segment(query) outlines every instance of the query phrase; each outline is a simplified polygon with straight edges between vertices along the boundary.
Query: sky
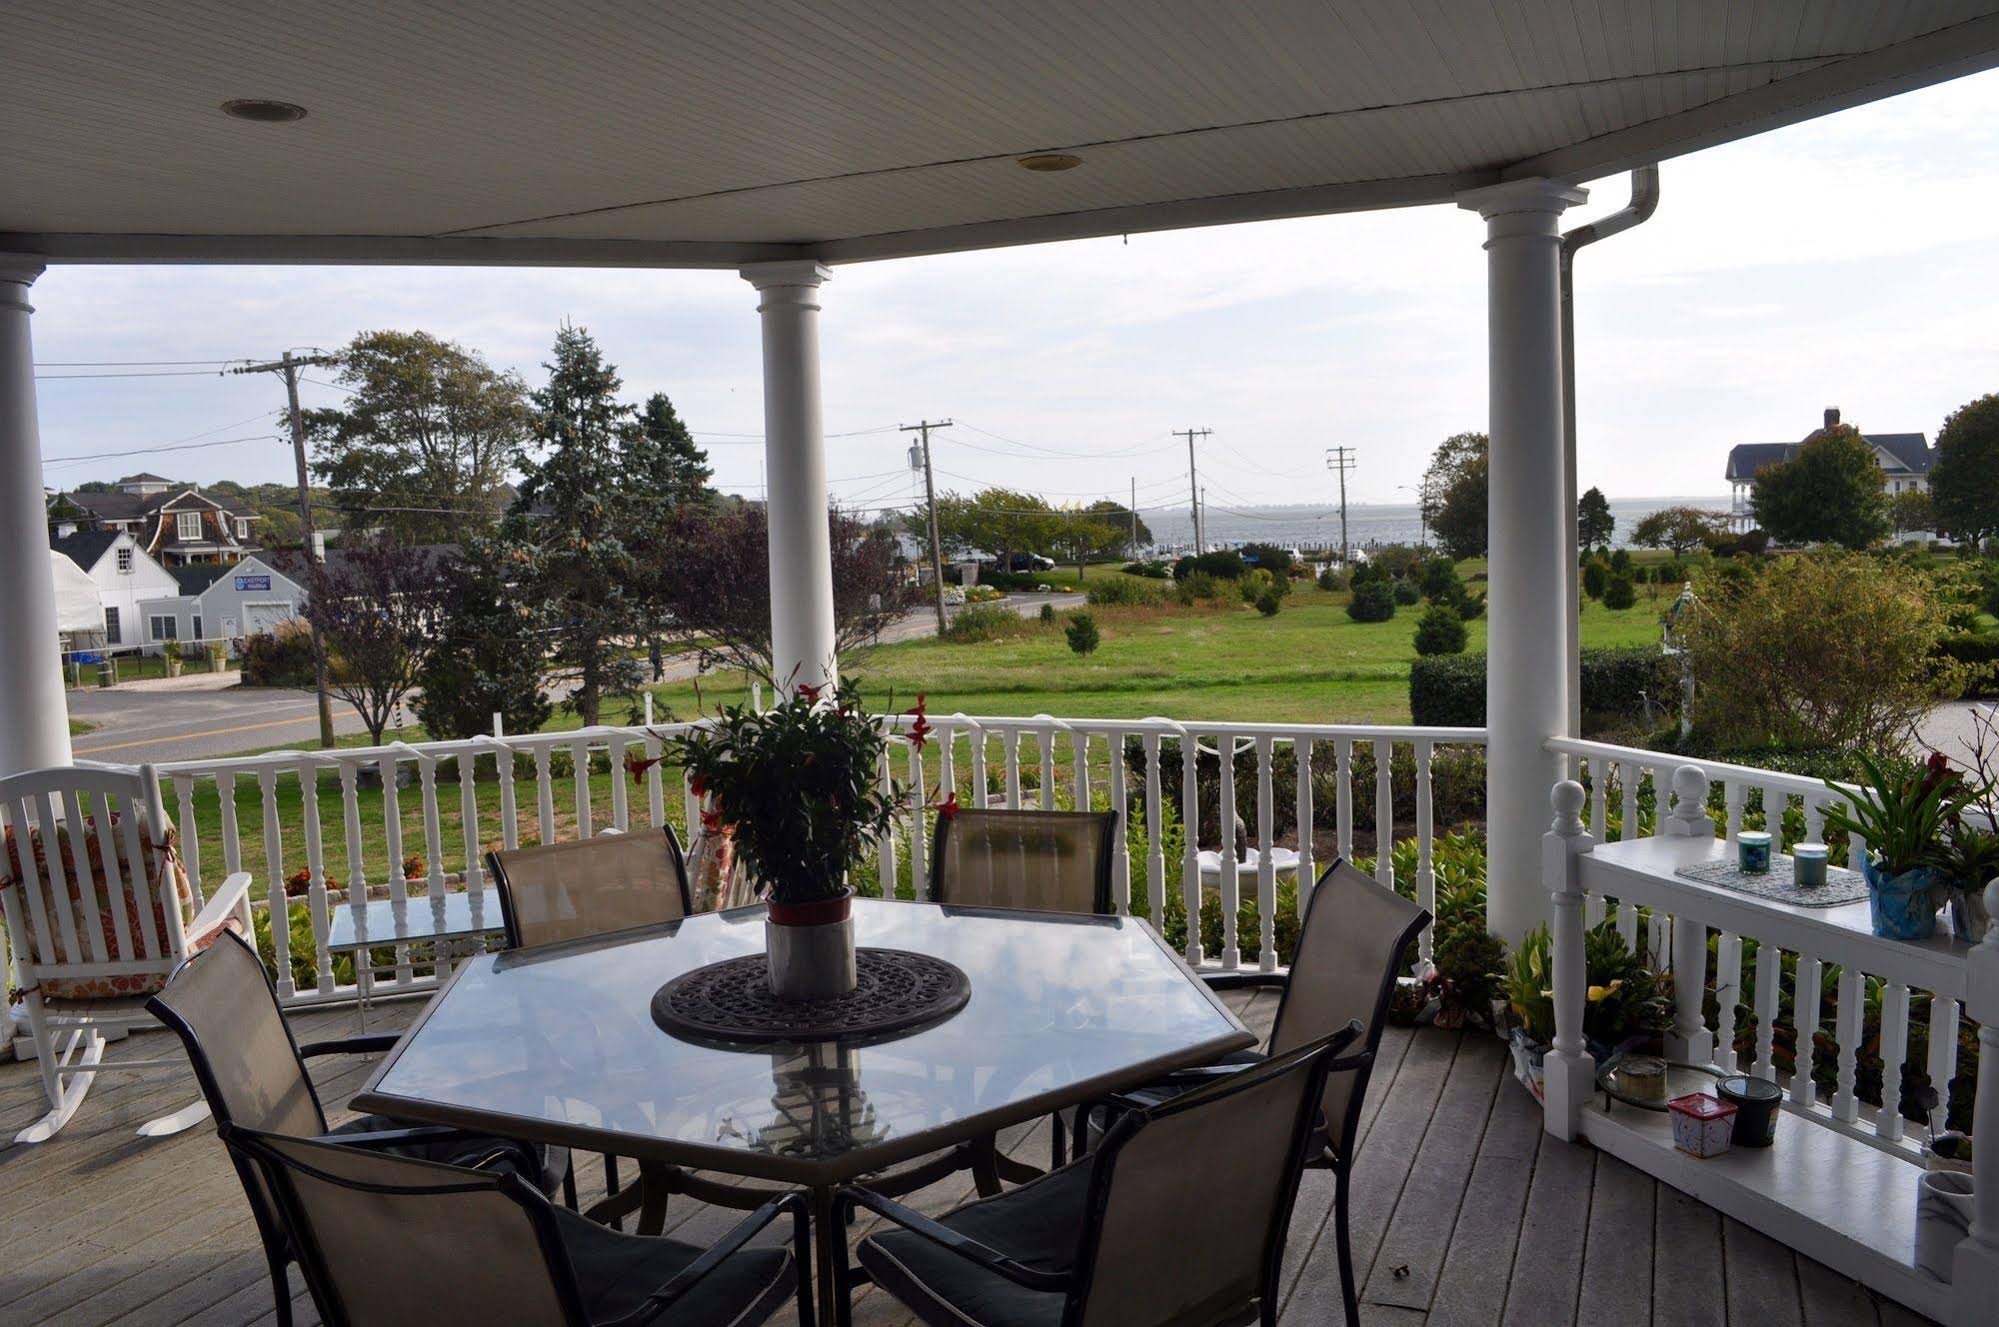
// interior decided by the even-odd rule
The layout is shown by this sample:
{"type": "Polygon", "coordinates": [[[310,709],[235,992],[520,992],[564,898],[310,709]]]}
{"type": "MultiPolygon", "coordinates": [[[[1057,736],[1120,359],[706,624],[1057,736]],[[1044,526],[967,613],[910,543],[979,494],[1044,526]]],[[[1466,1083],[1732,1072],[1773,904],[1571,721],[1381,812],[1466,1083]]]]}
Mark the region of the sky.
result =
{"type": "MultiPolygon", "coordinates": [[[[1141,508],[1185,502],[1188,455],[1172,429],[1207,428],[1197,460],[1212,503],[1330,501],[1325,447],[1354,447],[1353,501],[1404,503],[1442,437],[1486,425],[1483,226],[1471,212],[1430,207],[1052,244],[838,267],[823,293],[821,328],[826,431],[835,497],[852,506],[907,502],[919,492],[898,425],[951,417],[933,441],[940,489],[968,492],[998,482],[1064,503],[1127,497],[1135,480],[1141,508]]],[[[1580,480],[1618,498],[1726,493],[1721,471],[1732,443],[1799,439],[1834,405],[1863,430],[1935,432],[1950,409],[1999,387],[1999,70],[1663,163],[1661,204],[1650,223],[1583,251],[1577,265],[1580,480]]],[[[432,268],[52,267],[32,291],[46,481],[59,487],[148,469],[184,481],[291,481],[293,461],[277,427],[283,384],[273,375],[220,375],[210,362],[340,345],[362,330],[419,328],[459,342],[538,385],[556,328],[566,319],[590,329],[634,399],[665,390],[710,453],[719,486],[756,497],[762,485],[760,365],[755,292],[734,273],[432,268]]],[[[1623,206],[1629,185],[1611,176],[1564,220],[1573,225],[1623,206]]],[[[339,404],[322,368],[303,388],[307,406],[339,404]]]]}

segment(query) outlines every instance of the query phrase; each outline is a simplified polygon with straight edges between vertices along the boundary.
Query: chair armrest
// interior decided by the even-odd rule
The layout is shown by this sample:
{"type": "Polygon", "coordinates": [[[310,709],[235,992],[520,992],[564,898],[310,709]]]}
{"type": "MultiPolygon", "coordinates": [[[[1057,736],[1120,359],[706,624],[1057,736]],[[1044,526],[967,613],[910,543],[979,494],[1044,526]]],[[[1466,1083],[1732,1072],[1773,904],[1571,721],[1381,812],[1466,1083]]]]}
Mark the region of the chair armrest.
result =
{"type": "Polygon", "coordinates": [[[488,1141],[493,1145],[484,1155],[459,1158],[450,1163],[470,1169],[484,1169],[490,1162],[503,1157],[511,1157],[531,1175],[539,1170],[539,1160],[531,1144],[522,1141],[494,1138],[451,1126],[418,1125],[404,1127],[323,1135],[315,1141],[362,1149],[385,1148],[472,1139],[488,1141]]]}
{"type": "Polygon", "coordinates": [[[1221,991],[1254,988],[1284,988],[1288,983],[1288,973],[1273,973],[1234,971],[1199,974],[1203,982],[1212,990],[1221,991]]]}
{"type": "Polygon", "coordinates": [[[849,1186],[838,1190],[838,1198],[848,1204],[863,1207],[977,1265],[1025,1288],[1040,1291],[1058,1292],[1070,1289],[1072,1278],[1066,1275],[1033,1269],[918,1212],[864,1188],[849,1186]]]}
{"type": "Polygon", "coordinates": [[[792,1193],[768,1201],[745,1218],[680,1272],[661,1285],[630,1313],[604,1323],[598,1327],[633,1327],[651,1321],[694,1288],[698,1283],[742,1250],[751,1239],[782,1214],[790,1211],[796,1219],[801,1246],[806,1233],[807,1205],[802,1194],[792,1193]]]}
{"type": "Polygon", "coordinates": [[[239,871],[228,876],[221,885],[206,901],[202,909],[187,926],[184,933],[190,946],[220,928],[237,909],[250,889],[252,878],[248,872],[239,871]]]}
{"type": "Polygon", "coordinates": [[[395,1047],[401,1039],[401,1034],[385,1033],[310,1043],[299,1048],[299,1057],[306,1059],[329,1054],[368,1054],[385,1053],[395,1047]]]}

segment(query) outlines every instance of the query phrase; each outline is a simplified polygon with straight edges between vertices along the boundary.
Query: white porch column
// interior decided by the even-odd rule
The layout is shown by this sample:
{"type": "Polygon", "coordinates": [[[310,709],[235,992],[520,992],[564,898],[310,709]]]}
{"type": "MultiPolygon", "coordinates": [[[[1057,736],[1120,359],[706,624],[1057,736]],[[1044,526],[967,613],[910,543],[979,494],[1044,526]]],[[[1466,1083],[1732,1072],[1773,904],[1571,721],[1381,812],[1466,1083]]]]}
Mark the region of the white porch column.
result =
{"type": "Polygon", "coordinates": [[[784,692],[795,682],[821,686],[838,678],[818,344],[819,288],[831,273],[814,261],[771,262],[740,269],[761,296],[766,472],[774,682],[784,692]]]}
{"type": "Polygon", "coordinates": [[[1575,574],[1567,539],[1559,297],[1559,218],[1566,207],[1585,201],[1586,190],[1552,181],[1528,178],[1459,195],[1460,206],[1478,211],[1487,222],[1490,458],[1488,627],[1488,923],[1509,944],[1545,919],[1541,850],[1549,789],[1563,777],[1562,763],[1544,750],[1545,740],[1564,731],[1568,711],[1564,578],[1575,574]]]}
{"type": "Polygon", "coordinates": [[[0,776],[31,768],[70,764],[72,759],[60,658],[33,370],[28,289],[44,269],[38,260],[0,254],[0,586],[0,717],[0,776]]]}

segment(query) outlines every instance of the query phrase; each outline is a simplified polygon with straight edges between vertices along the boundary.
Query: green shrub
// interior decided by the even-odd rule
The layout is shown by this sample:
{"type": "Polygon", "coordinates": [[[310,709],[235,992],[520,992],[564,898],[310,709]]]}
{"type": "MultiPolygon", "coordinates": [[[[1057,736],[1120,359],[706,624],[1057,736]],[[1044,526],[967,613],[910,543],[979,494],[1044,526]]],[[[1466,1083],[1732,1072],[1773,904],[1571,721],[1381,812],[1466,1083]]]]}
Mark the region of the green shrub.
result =
{"type": "Polygon", "coordinates": [[[1341,568],[1329,565],[1319,573],[1317,580],[1318,587],[1322,590],[1330,592],[1340,592],[1349,588],[1349,579],[1347,573],[1341,568]]]}
{"type": "Polygon", "coordinates": [[[1110,576],[1088,582],[1086,593],[1087,602],[1094,606],[1148,606],[1164,603],[1165,590],[1143,580],[1122,576],[1110,576]]]}
{"type": "Polygon", "coordinates": [[[311,688],[315,681],[310,631],[302,619],[293,618],[279,623],[273,632],[250,635],[243,643],[241,681],[248,686],[311,688]]]}
{"type": "Polygon", "coordinates": [[[1176,588],[1176,596],[1182,605],[1190,605],[1199,600],[1220,598],[1228,593],[1227,583],[1206,572],[1194,570],[1178,581],[1176,588]]]}
{"type": "Polygon", "coordinates": [[[1032,624],[1008,607],[994,604],[967,604],[951,621],[943,637],[954,643],[978,643],[1019,637],[1032,629],[1032,624]]]}
{"type": "Polygon", "coordinates": [[[979,582],[997,589],[1010,592],[1033,592],[1057,574],[1053,571],[1039,572],[1012,572],[1001,570],[995,567],[981,566],[978,575],[979,582]]]}
{"type": "Polygon", "coordinates": [[[1632,556],[1628,550],[1620,548],[1613,551],[1610,556],[1609,563],[1609,570],[1614,573],[1629,573],[1632,568],[1632,556]]]}
{"type": "Polygon", "coordinates": [[[1422,595],[1420,588],[1416,583],[1408,580],[1397,580],[1392,583],[1392,592],[1395,602],[1402,606],[1411,606],[1421,601],[1422,595]]]}
{"type": "Polygon", "coordinates": [[[1382,578],[1356,583],[1346,610],[1349,617],[1356,622],[1379,622],[1393,619],[1396,607],[1396,598],[1388,582],[1382,578]]]}
{"type": "MultiPolygon", "coordinates": [[[[1585,714],[1635,719],[1644,713],[1641,691],[1655,700],[1673,694],[1674,681],[1667,657],[1650,647],[1586,648],[1581,653],[1582,707],[1585,714]]],[[[1486,655],[1482,653],[1420,658],[1412,663],[1410,674],[1411,722],[1416,725],[1480,727],[1486,725],[1485,688],[1486,655]]]]}
{"type": "Polygon", "coordinates": [[[1264,589],[1255,600],[1254,606],[1260,614],[1266,617],[1274,617],[1280,611],[1284,596],[1283,592],[1277,587],[1285,582],[1280,582],[1264,589]]]}
{"type": "Polygon", "coordinates": [[[1947,636],[1939,643],[1938,653],[1962,665],[1965,675],[1960,694],[1964,699],[1999,697],[1999,633],[1959,633],[1947,636]]]}
{"type": "Polygon", "coordinates": [[[1454,560],[1448,557],[1440,556],[1429,559],[1421,565],[1420,584],[1423,595],[1434,602],[1444,602],[1462,583],[1457,573],[1454,560]]]}
{"type": "Polygon", "coordinates": [[[1348,578],[1350,586],[1357,588],[1365,584],[1376,582],[1384,582],[1390,579],[1389,575],[1379,563],[1372,561],[1365,561],[1354,564],[1348,578]]]}
{"type": "Polygon", "coordinates": [[[1583,591],[1588,598],[1599,600],[1603,598],[1608,586],[1609,571],[1600,559],[1592,558],[1583,565],[1581,583],[1583,591]]]}
{"type": "Polygon", "coordinates": [[[1073,652],[1079,655],[1088,655],[1096,650],[1100,642],[1100,633],[1092,616],[1086,613],[1077,613],[1072,616],[1065,632],[1069,646],[1073,652]]]}
{"type": "Polygon", "coordinates": [[[1422,554],[1415,548],[1402,544],[1391,544],[1374,549],[1371,555],[1372,564],[1379,567],[1389,579],[1400,579],[1409,576],[1423,561],[1422,554]]]}
{"type": "Polygon", "coordinates": [[[1631,579],[1625,576],[1616,576],[1611,579],[1603,595],[1603,602],[1606,608],[1617,610],[1629,609],[1636,604],[1636,594],[1634,585],[1631,579]]]}
{"type": "Polygon", "coordinates": [[[1237,580],[1250,568],[1239,552],[1232,550],[1218,550],[1196,555],[1184,555],[1174,563],[1173,573],[1176,580],[1184,581],[1190,573],[1201,572],[1218,579],[1237,580]]]}
{"type": "Polygon", "coordinates": [[[1165,562],[1156,560],[1126,563],[1122,569],[1126,574],[1160,580],[1169,579],[1172,571],[1165,562]]]}
{"type": "Polygon", "coordinates": [[[1275,584],[1275,580],[1269,572],[1260,568],[1253,568],[1244,574],[1237,582],[1238,593],[1243,603],[1254,605],[1263,592],[1275,584]]]}
{"type": "Polygon", "coordinates": [[[1467,641],[1467,631],[1462,619],[1454,609],[1445,604],[1436,604],[1426,610],[1419,620],[1414,637],[1414,648],[1419,656],[1457,655],[1464,651],[1467,641]]]}
{"type": "Polygon", "coordinates": [[[1287,577],[1290,573],[1295,561],[1289,549],[1268,543],[1253,542],[1243,545],[1239,555],[1246,561],[1280,578],[1287,577]]]}
{"type": "Polygon", "coordinates": [[[1039,611],[1039,621],[1044,625],[1049,625],[1054,623],[1056,619],[1056,614],[1052,603],[1043,602],[1039,611]]]}

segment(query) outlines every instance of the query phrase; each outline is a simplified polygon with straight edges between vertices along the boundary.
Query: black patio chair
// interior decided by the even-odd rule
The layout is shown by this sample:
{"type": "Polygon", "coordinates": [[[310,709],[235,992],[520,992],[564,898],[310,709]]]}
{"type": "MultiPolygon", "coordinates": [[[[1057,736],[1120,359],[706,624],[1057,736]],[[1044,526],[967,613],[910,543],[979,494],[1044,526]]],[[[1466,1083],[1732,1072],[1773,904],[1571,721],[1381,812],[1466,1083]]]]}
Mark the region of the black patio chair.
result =
{"type": "MultiPolygon", "coordinates": [[[[1349,1189],[1364,1097],[1396,983],[1405,970],[1405,954],[1432,916],[1425,910],[1340,859],[1322,875],[1314,889],[1288,974],[1207,974],[1209,984],[1218,989],[1279,985],[1283,991],[1266,1048],[1235,1053],[1216,1065],[1184,1070],[1126,1095],[1129,1101],[1151,1105],[1220,1077],[1226,1077],[1351,1024],[1361,1026],[1360,1046],[1369,1062],[1354,1073],[1330,1076],[1326,1085],[1321,1118],[1306,1165],[1334,1172],[1336,1183],[1336,1240],[1348,1321],[1359,1322],[1350,1240],[1349,1189]]],[[[1117,1102],[1093,1107],[1091,1120],[1077,1122],[1078,1146],[1084,1146],[1121,1107],[1117,1102]]]]}
{"type": "MultiPolygon", "coordinates": [[[[248,941],[230,931],[177,968],[165,987],[147,1000],[146,1009],[180,1038],[219,1133],[233,1126],[298,1138],[322,1138],[341,1145],[431,1161],[504,1168],[518,1173],[546,1193],[561,1187],[573,1207],[575,1196],[567,1151],[438,1126],[416,1126],[378,1115],[363,1115],[329,1132],[325,1113],[304,1061],[323,1055],[382,1053],[394,1048],[398,1035],[381,1034],[299,1045],[282,1013],[270,976],[248,941]]],[[[237,1158],[236,1166],[266,1253],[281,1327],[291,1322],[287,1266],[298,1256],[283,1217],[256,1172],[237,1158]]]]}
{"type": "Polygon", "coordinates": [[[811,1312],[805,1203],[797,1194],[773,1198],[707,1250],[668,1238],[619,1234],[551,1203],[514,1173],[463,1168],[224,1125],[223,1138],[242,1165],[253,1166],[284,1211],[314,1303],[327,1327],[482,1327],[500,1323],[592,1327],[631,1327],[657,1321],[689,1327],[753,1327],[768,1320],[794,1293],[800,1297],[801,1321],[811,1312]],[[786,1212],[792,1215],[794,1248],[749,1248],[750,1239],[786,1212]]]}
{"type": "MultiPolygon", "coordinates": [[[[1368,1053],[1341,1055],[1362,1032],[1358,1024],[1157,1104],[1128,1103],[1093,1154],[1031,1183],[934,1220],[861,1187],[841,1190],[842,1213],[861,1206],[886,1218],[892,1228],[866,1238],[857,1249],[862,1277],[887,1291],[930,1327],[1034,1327],[1113,1322],[1130,1327],[1187,1327],[1192,1324],[1276,1324],[1282,1252],[1302,1171],[1329,1075],[1347,1077],[1366,1068],[1368,1053]]],[[[835,1279],[847,1311],[849,1272],[835,1279]]]]}

